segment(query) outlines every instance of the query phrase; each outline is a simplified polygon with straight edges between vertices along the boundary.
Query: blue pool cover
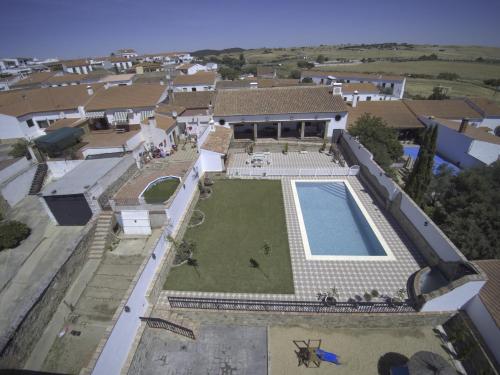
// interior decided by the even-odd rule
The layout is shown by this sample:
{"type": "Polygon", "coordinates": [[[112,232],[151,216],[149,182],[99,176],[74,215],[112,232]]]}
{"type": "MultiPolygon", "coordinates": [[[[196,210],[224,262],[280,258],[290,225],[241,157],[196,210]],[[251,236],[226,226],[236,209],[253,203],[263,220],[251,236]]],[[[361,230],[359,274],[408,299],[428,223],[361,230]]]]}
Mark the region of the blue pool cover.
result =
{"type": "MultiPolygon", "coordinates": [[[[440,166],[444,164],[445,165],[453,171],[451,172],[455,175],[459,173],[460,172],[460,168],[436,155],[435,154],[434,161],[433,172],[434,174],[438,174],[438,170],[440,166]]],[[[410,157],[415,160],[417,159],[418,154],[420,146],[405,146],[403,147],[404,151],[404,154],[410,157]]]]}
{"type": "Polygon", "coordinates": [[[302,216],[308,239],[311,255],[356,256],[385,256],[386,254],[383,248],[351,194],[343,182],[303,182],[297,181],[295,184],[300,205],[302,216]]]}

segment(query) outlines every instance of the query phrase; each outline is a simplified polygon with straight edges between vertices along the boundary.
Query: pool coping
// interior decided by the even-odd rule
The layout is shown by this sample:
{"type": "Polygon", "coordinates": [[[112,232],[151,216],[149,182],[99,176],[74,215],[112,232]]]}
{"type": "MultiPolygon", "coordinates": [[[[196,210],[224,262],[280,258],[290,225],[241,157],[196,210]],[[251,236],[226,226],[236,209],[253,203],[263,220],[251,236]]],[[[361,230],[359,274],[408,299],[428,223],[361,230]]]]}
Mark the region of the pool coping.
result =
{"type": "Polygon", "coordinates": [[[306,260],[315,261],[313,260],[330,261],[374,261],[378,262],[383,261],[395,261],[397,260],[387,243],[380,232],[347,179],[340,179],[330,180],[326,179],[316,180],[293,179],[289,180],[292,188],[293,199],[297,213],[297,217],[299,225],[306,260]],[[296,187],[296,182],[313,183],[325,183],[340,182],[344,183],[367,222],[386,254],[387,255],[356,256],[338,255],[313,255],[310,249],[309,242],[298,195],[296,187]]]}

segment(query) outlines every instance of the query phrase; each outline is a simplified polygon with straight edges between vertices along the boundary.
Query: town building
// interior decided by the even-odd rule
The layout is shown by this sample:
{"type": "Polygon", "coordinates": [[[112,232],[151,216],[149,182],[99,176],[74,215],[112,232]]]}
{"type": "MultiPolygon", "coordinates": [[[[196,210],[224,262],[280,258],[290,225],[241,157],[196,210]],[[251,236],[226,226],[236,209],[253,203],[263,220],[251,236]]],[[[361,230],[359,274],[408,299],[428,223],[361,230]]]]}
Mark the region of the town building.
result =
{"type": "Polygon", "coordinates": [[[123,57],[127,59],[132,59],[138,56],[137,52],[133,49],[120,49],[115,52],[115,56],[123,57]]]}
{"type": "Polygon", "coordinates": [[[215,90],[216,80],[217,76],[215,72],[199,72],[194,74],[188,75],[179,75],[174,78],[172,82],[172,87],[174,92],[180,92],[211,91],[215,90]]]}
{"type": "Polygon", "coordinates": [[[215,101],[213,118],[215,122],[221,125],[229,125],[233,130],[235,139],[247,139],[273,138],[277,139],[288,138],[302,139],[310,137],[331,140],[333,136],[337,137],[346,127],[347,123],[348,108],[345,104],[341,95],[335,94],[331,87],[321,87],[305,86],[303,87],[286,87],[259,89],[222,90],[218,92],[215,101]]]}
{"type": "Polygon", "coordinates": [[[119,86],[128,86],[132,85],[135,75],[135,74],[131,73],[133,74],[125,74],[107,75],[99,80],[99,82],[104,84],[106,87],[119,86]]]}
{"type": "Polygon", "coordinates": [[[370,83],[378,87],[380,93],[397,98],[402,99],[405,90],[406,78],[402,76],[393,75],[369,74],[353,72],[340,72],[313,70],[307,70],[301,72],[301,82],[305,78],[310,78],[314,84],[324,84],[329,85],[333,82],[342,83],[370,83]]]}
{"type": "Polygon", "coordinates": [[[78,59],[74,60],[67,60],[58,62],[62,67],[63,71],[67,73],[86,74],[93,71],[93,68],[91,63],[90,60],[86,59],[78,59]]]}

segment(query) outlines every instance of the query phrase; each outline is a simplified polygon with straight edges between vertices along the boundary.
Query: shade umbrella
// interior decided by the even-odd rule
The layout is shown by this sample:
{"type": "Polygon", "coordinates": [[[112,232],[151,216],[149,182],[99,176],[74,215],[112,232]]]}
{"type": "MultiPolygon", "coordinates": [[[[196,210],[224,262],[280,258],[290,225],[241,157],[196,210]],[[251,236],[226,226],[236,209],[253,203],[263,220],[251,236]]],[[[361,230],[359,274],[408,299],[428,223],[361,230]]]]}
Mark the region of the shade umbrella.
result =
{"type": "Polygon", "coordinates": [[[435,353],[427,351],[421,351],[414,354],[410,359],[408,363],[408,369],[410,375],[457,375],[456,370],[441,356],[435,353]]]}

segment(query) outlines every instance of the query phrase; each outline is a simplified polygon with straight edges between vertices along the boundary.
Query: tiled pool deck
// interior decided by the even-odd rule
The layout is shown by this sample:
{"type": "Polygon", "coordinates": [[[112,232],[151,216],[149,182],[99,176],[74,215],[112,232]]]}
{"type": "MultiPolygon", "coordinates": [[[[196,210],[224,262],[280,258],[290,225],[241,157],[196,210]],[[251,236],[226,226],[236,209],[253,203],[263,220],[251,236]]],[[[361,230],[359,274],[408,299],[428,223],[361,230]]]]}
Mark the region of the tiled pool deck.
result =
{"type": "Polygon", "coordinates": [[[405,235],[395,220],[380,208],[366,190],[358,177],[353,176],[349,177],[328,178],[322,177],[281,177],[290,251],[295,291],[295,295],[227,293],[216,293],[165,291],[161,293],[158,301],[159,305],[168,304],[167,296],[217,298],[290,300],[317,300],[318,292],[325,292],[334,286],[339,291],[339,300],[347,300],[357,295],[362,296],[364,292],[376,289],[382,294],[394,295],[399,288],[405,288],[410,275],[424,266],[424,260],[405,235]],[[292,183],[293,179],[308,180],[343,180],[347,179],[362,203],[369,215],[394,255],[395,260],[360,261],[356,260],[307,260],[305,254],[292,191],[292,183]]]}

